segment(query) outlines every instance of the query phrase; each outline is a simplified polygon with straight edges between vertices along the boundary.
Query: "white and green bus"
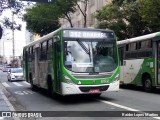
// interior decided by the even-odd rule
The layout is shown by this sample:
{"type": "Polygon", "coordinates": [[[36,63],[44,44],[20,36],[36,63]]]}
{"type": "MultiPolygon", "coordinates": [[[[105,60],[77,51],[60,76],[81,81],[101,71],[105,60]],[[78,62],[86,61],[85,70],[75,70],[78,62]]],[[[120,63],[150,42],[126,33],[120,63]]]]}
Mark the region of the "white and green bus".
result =
{"type": "Polygon", "coordinates": [[[64,29],[61,28],[53,32],[40,38],[39,40],[35,41],[24,47],[23,52],[23,64],[25,77],[26,81],[30,83],[33,90],[39,87],[46,89],[52,94],[57,93],[61,95],[82,94],[93,94],[99,96],[102,92],[113,91],[119,91],[120,71],[118,52],[118,48],[115,35],[113,31],[109,30],[98,29],[88,28],[72,28],[64,29]]]}
{"type": "Polygon", "coordinates": [[[157,33],[154,33],[146,35],[128,39],[120,41],[118,41],[119,51],[121,64],[121,68],[120,83],[123,84],[130,84],[139,86],[143,86],[145,91],[150,91],[153,89],[151,88],[159,87],[160,85],[160,32],[155,32],[157,33]]]}

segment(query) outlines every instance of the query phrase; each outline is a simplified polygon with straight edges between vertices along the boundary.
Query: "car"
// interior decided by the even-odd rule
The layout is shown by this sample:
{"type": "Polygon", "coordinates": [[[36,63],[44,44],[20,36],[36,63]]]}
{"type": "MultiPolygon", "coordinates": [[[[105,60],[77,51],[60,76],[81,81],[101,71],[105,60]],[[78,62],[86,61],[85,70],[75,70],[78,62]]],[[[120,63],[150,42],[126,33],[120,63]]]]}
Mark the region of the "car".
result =
{"type": "Polygon", "coordinates": [[[8,81],[12,82],[13,81],[24,80],[23,71],[23,69],[21,68],[9,68],[9,71],[8,69],[7,75],[8,81]]]}

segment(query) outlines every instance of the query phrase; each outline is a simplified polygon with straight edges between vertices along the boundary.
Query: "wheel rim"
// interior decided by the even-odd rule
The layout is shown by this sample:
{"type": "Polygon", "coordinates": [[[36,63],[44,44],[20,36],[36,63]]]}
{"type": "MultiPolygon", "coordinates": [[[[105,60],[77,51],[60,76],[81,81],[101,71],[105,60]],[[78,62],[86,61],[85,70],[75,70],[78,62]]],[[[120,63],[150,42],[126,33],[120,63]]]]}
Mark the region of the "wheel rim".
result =
{"type": "Polygon", "coordinates": [[[147,88],[151,88],[151,83],[150,79],[147,79],[145,82],[145,87],[147,88]]]}

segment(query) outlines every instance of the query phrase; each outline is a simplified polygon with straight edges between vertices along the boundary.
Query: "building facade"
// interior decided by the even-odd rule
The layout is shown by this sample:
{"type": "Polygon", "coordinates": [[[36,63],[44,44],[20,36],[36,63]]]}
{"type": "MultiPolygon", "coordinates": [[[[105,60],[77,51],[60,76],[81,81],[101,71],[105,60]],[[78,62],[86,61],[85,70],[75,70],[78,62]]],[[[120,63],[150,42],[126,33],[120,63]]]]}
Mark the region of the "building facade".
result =
{"type": "MultiPolygon", "coordinates": [[[[108,3],[109,3],[113,0],[89,0],[87,6],[87,11],[86,9],[87,17],[86,26],[89,27],[96,27],[98,20],[97,22],[96,18],[93,17],[96,11],[102,9],[102,7],[108,3]]],[[[72,21],[73,27],[84,27],[84,18],[80,10],[77,8],[76,12],[71,15],[71,19],[72,21]]],[[[65,19],[61,19],[60,22],[62,27],[70,27],[70,23],[65,19]]],[[[84,9],[84,3],[81,1],[78,3],[82,9],[83,11],[84,9]]]]}

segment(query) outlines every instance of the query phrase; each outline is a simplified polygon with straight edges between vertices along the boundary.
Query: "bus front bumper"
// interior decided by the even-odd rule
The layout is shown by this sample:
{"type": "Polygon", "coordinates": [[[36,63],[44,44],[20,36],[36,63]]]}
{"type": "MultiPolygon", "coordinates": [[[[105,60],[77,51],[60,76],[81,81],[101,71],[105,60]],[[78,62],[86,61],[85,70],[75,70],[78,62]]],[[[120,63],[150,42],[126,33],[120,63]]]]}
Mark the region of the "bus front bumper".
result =
{"type": "MultiPolygon", "coordinates": [[[[115,81],[114,83],[99,85],[79,85],[64,83],[62,81],[61,85],[62,91],[62,95],[66,95],[81,94],[94,94],[89,92],[91,91],[89,90],[99,89],[99,93],[103,92],[112,91],[119,91],[119,81],[115,81]]],[[[95,94],[97,94],[96,92],[95,94]]]]}

